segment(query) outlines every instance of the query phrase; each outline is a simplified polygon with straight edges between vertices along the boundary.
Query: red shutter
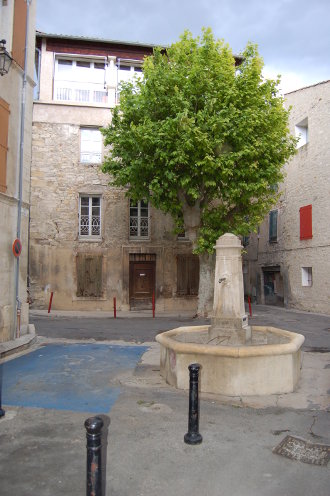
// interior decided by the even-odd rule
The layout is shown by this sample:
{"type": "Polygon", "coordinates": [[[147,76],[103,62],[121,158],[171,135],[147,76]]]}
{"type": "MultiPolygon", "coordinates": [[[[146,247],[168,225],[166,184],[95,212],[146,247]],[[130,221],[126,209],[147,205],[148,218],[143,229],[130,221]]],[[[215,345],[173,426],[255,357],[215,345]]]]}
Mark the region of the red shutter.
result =
{"type": "Polygon", "coordinates": [[[305,239],[309,239],[312,238],[312,205],[306,205],[308,206],[301,207],[300,210],[300,238],[301,240],[305,239]]]}

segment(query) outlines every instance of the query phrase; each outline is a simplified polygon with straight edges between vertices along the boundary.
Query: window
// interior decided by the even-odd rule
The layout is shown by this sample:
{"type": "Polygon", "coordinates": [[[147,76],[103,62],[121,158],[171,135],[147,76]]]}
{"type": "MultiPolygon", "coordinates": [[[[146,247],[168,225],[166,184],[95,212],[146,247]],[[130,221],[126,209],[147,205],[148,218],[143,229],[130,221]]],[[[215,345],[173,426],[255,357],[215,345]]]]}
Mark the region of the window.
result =
{"type": "Polygon", "coordinates": [[[134,79],[137,77],[141,79],[143,77],[142,70],[141,62],[136,60],[122,59],[118,59],[117,68],[117,86],[118,84],[116,95],[116,102],[118,103],[120,99],[120,87],[121,83],[126,82],[132,82],[134,85],[134,79]]]}
{"type": "Polygon", "coordinates": [[[7,188],[6,179],[7,165],[8,137],[9,115],[9,104],[4,100],[0,98],[0,191],[5,193],[7,188]]]}
{"type": "Polygon", "coordinates": [[[130,213],[129,236],[132,238],[148,238],[149,234],[149,209],[148,202],[143,200],[136,202],[130,199],[130,213]]]}
{"type": "Polygon", "coordinates": [[[13,39],[12,44],[12,56],[19,66],[24,69],[25,55],[26,29],[27,3],[25,0],[15,0],[14,7],[13,39]]]}
{"type": "Polygon", "coordinates": [[[277,242],[277,234],[278,214],[278,210],[274,210],[269,213],[269,242],[277,242]]]}
{"type": "Polygon", "coordinates": [[[78,254],[76,259],[77,277],[77,297],[102,297],[102,255],[97,256],[93,255],[78,254]]]}
{"type": "Polygon", "coordinates": [[[54,100],[65,101],[71,101],[83,103],[107,103],[108,99],[108,94],[105,88],[105,71],[106,67],[105,58],[95,61],[89,58],[81,58],[76,60],[62,55],[55,60],[54,90],[54,100]]]}
{"type": "Polygon", "coordinates": [[[245,247],[249,245],[250,237],[249,235],[246,236],[245,234],[242,239],[243,248],[244,247],[245,247]]]}
{"type": "Polygon", "coordinates": [[[80,196],[79,217],[79,235],[81,238],[88,237],[101,237],[101,196],[82,195],[80,196]]]}
{"type": "Polygon", "coordinates": [[[101,163],[102,155],[102,137],[101,133],[99,129],[85,128],[81,128],[80,133],[80,161],[83,163],[90,163],[97,164],[101,163]]]}
{"type": "Polygon", "coordinates": [[[198,295],[199,279],[199,257],[195,255],[177,255],[177,295],[182,296],[180,295],[193,296],[198,295]]]}
{"type": "Polygon", "coordinates": [[[298,123],[295,127],[295,134],[298,139],[299,137],[299,140],[296,146],[299,148],[306,144],[308,141],[308,120],[306,117],[305,119],[298,123]]]}
{"type": "Polygon", "coordinates": [[[180,241],[185,241],[189,240],[186,234],[186,231],[184,229],[177,235],[177,239],[180,241]]]}
{"type": "Polygon", "coordinates": [[[306,239],[311,239],[312,237],[312,205],[306,205],[308,206],[301,207],[299,211],[300,213],[300,238],[301,240],[306,239]]]}
{"type": "Polygon", "coordinates": [[[312,286],[312,267],[302,267],[302,286],[312,286]]]}

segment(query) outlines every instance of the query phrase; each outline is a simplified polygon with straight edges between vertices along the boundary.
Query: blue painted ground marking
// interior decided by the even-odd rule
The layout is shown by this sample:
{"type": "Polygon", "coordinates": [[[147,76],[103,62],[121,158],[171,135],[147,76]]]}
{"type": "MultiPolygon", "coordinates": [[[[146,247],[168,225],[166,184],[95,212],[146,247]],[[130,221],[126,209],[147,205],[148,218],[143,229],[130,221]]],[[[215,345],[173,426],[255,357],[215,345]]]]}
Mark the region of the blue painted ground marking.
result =
{"type": "Polygon", "coordinates": [[[91,412],[92,413],[108,413],[119,396],[120,388],[110,386],[110,380],[120,372],[129,369],[134,369],[141,356],[148,348],[143,346],[128,346],[89,344],[49,344],[35,351],[2,364],[3,372],[2,401],[4,405],[91,412]]]}

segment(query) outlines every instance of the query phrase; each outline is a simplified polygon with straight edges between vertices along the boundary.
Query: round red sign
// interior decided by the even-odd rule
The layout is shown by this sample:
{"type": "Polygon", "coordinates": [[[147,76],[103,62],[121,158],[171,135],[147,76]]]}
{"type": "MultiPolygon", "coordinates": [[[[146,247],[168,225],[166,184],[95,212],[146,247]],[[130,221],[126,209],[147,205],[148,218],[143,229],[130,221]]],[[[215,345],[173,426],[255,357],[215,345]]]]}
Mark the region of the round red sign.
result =
{"type": "Polygon", "coordinates": [[[19,257],[21,253],[22,249],[22,245],[20,240],[19,239],[15,239],[15,240],[12,247],[13,253],[15,257],[19,257]]]}

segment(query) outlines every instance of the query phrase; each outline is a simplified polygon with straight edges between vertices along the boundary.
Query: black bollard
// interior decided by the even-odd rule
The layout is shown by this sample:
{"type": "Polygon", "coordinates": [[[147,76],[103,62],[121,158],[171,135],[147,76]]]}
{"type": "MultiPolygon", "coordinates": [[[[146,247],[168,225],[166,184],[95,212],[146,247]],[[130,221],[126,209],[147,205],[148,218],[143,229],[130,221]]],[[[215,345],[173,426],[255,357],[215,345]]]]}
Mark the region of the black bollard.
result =
{"type": "Polygon", "coordinates": [[[2,405],[2,364],[0,364],[0,418],[4,416],[5,416],[5,410],[3,410],[2,405]]]}
{"type": "Polygon", "coordinates": [[[200,365],[195,363],[196,364],[190,364],[188,368],[190,373],[189,396],[189,410],[188,427],[188,431],[184,437],[184,442],[193,445],[202,443],[202,437],[199,431],[199,389],[198,385],[200,365]]]}
{"type": "Polygon", "coordinates": [[[101,433],[103,425],[103,418],[97,417],[88,418],[85,422],[87,445],[87,471],[86,492],[86,496],[102,496],[102,477],[101,454],[101,433]]]}

